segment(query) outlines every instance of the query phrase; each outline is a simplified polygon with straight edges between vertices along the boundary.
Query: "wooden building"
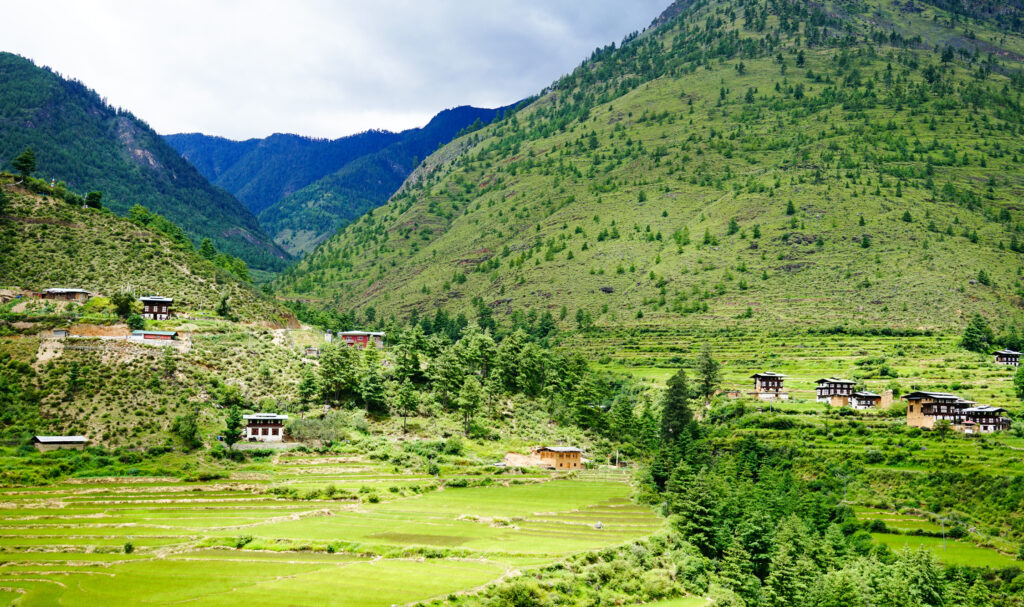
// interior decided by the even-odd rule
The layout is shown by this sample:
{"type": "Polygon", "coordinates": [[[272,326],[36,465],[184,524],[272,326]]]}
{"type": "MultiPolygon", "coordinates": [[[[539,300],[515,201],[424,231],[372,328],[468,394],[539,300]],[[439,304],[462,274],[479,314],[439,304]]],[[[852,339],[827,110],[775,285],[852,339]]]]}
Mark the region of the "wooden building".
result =
{"type": "Polygon", "coordinates": [[[76,435],[72,436],[46,436],[38,435],[33,437],[33,444],[38,451],[44,452],[63,449],[74,450],[83,450],[88,440],[85,436],[76,435]]]}
{"type": "Polygon", "coordinates": [[[139,330],[138,330],[134,330],[132,333],[132,340],[153,341],[173,341],[177,340],[179,336],[178,332],[174,331],[139,330]]]}
{"type": "Polygon", "coordinates": [[[1019,365],[1020,353],[1012,350],[1000,350],[995,353],[995,363],[998,364],[1017,367],[1019,365]]]}
{"type": "Polygon", "coordinates": [[[71,301],[81,303],[85,303],[91,297],[91,293],[85,289],[67,288],[50,288],[43,291],[39,296],[43,299],[66,301],[71,301]]]}
{"type": "Polygon", "coordinates": [[[842,397],[849,397],[853,392],[855,383],[853,381],[834,378],[824,378],[816,381],[816,402],[831,402],[833,397],[837,396],[842,397]]]}
{"type": "Polygon", "coordinates": [[[870,409],[880,407],[882,400],[882,396],[868,391],[858,391],[850,395],[849,403],[852,409],[870,409]]]}
{"type": "Polygon", "coordinates": [[[346,331],[337,333],[338,338],[342,340],[347,345],[365,349],[371,342],[377,348],[383,348],[385,333],[381,332],[346,331]]]}
{"type": "Polygon", "coordinates": [[[1009,430],[1011,426],[1011,420],[1005,416],[1005,409],[986,405],[971,406],[962,410],[963,418],[960,429],[966,434],[989,433],[1009,430]]]}
{"type": "Polygon", "coordinates": [[[143,305],[142,317],[151,320],[166,320],[172,316],[173,298],[158,296],[144,296],[139,298],[143,305]]]}
{"type": "Polygon", "coordinates": [[[250,415],[244,415],[243,418],[246,424],[243,433],[243,439],[250,441],[269,442],[282,442],[284,435],[284,427],[290,416],[270,413],[257,413],[250,415]]]}
{"type": "Polygon", "coordinates": [[[754,387],[753,396],[760,400],[788,400],[789,396],[783,386],[784,375],[773,372],[762,372],[751,376],[754,380],[754,387]]]}
{"type": "Polygon", "coordinates": [[[1010,419],[1004,416],[1005,409],[978,404],[949,393],[927,392],[913,392],[902,397],[908,402],[907,413],[907,425],[911,426],[932,429],[939,420],[947,420],[955,430],[971,434],[980,433],[988,433],[1010,429],[1010,419]]]}
{"type": "Polygon", "coordinates": [[[541,446],[533,448],[532,453],[535,457],[539,458],[544,466],[557,470],[563,470],[580,469],[583,467],[582,460],[582,451],[576,447],[551,447],[541,446]]]}

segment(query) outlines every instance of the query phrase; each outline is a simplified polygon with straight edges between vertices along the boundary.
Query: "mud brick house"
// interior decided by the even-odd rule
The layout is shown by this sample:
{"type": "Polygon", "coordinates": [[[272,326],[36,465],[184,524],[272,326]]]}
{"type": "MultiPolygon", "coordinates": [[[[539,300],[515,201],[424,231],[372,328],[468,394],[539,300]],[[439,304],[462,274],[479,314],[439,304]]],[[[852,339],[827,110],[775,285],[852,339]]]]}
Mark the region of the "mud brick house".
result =
{"type": "Polygon", "coordinates": [[[954,430],[970,434],[985,433],[1008,430],[1011,422],[1004,414],[1005,410],[1001,408],[978,404],[953,394],[934,392],[919,392],[909,393],[903,397],[907,402],[907,425],[921,428],[932,429],[939,420],[947,420],[954,430]]]}
{"type": "Polygon", "coordinates": [[[381,332],[347,331],[338,333],[337,337],[343,341],[346,345],[357,347],[363,349],[372,343],[377,348],[383,348],[385,333],[381,332]]]}
{"type": "Polygon", "coordinates": [[[269,442],[282,442],[284,435],[284,428],[289,416],[285,415],[269,413],[258,413],[250,415],[244,415],[243,418],[246,424],[243,432],[243,439],[248,441],[269,442]]]}
{"type": "Polygon", "coordinates": [[[43,291],[39,296],[43,299],[66,301],[71,301],[81,303],[85,303],[91,297],[91,293],[87,290],[74,288],[50,288],[43,291]]]}
{"type": "Polygon", "coordinates": [[[832,402],[833,397],[848,397],[853,393],[854,385],[854,381],[834,378],[824,378],[816,381],[816,402],[832,402]]]}
{"type": "Polygon", "coordinates": [[[140,298],[143,304],[143,310],[142,317],[151,320],[165,320],[171,317],[173,313],[172,309],[173,303],[173,298],[158,296],[145,296],[140,298]]]}
{"type": "Polygon", "coordinates": [[[995,353],[995,360],[996,364],[1011,366],[1015,367],[1019,366],[1020,353],[1012,350],[1000,350],[995,353]]]}
{"type": "Polygon", "coordinates": [[[85,436],[76,435],[72,436],[46,436],[38,435],[33,437],[33,444],[38,451],[44,452],[63,449],[72,450],[83,450],[88,440],[85,436]]]}
{"type": "Polygon", "coordinates": [[[580,469],[583,467],[582,460],[582,453],[580,449],[576,447],[550,447],[542,446],[533,448],[532,454],[541,460],[542,465],[558,470],[563,470],[580,469]]]}
{"type": "Polygon", "coordinates": [[[754,380],[754,390],[751,395],[760,400],[788,400],[789,394],[784,390],[783,383],[785,376],[781,374],[773,372],[762,372],[751,376],[754,380]]]}

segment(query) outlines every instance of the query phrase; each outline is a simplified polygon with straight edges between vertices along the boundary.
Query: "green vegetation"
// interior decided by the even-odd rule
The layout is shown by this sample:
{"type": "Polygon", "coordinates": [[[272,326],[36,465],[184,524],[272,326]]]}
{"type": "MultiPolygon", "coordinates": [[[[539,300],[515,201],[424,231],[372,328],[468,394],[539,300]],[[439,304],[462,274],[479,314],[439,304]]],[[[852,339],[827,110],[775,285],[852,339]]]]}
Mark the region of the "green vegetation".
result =
{"type": "Polygon", "coordinates": [[[498,314],[569,310],[565,330],[580,309],[598,326],[701,324],[788,327],[912,327],[959,331],[976,312],[985,315],[999,333],[1020,322],[1022,218],[1014,203],[1023,153],[1019,148],[1022,38],[994,19],[971,23],[968,37],[956,17],[932,5],[903,11],[903,3],[886,0],[867,7],[852,3],[701,2],[678,5],[660,26],[613,48],[605,48],[531,104],[500,121],[457,140],[426,160],[388,204],[351,224],[290,269],[274,285],[287,296],[351,312],[372,305],[380,314],[399,316],[444,305],[470,314],[473,299],[482,297],[498,314]],[[945,45],[958,49],[949,63],[940,64],[945,45]],[[977,280],[983,268],[989,285],[977,280]]]}
{"type": "Polygon", "coordinates": [[[6,126],[0,146],[0,166],[9,163],[24,177],[35,173],[48,183],[51,178],[79,192],[91,187],[104,193],[104,205],[122,215],[133,205],[141,204],[181,226],[195,243],[208,236],[220,250],[261,269],[281,270],[289,257],[261,230],[254,216],[229,194],[211,185],[143,122],[124,110],[109,106],[98,94],[76,80],[65,80],[49,69],[36,66],[31,61],[9,53],[0,53],[0,121],[6,126]]]}

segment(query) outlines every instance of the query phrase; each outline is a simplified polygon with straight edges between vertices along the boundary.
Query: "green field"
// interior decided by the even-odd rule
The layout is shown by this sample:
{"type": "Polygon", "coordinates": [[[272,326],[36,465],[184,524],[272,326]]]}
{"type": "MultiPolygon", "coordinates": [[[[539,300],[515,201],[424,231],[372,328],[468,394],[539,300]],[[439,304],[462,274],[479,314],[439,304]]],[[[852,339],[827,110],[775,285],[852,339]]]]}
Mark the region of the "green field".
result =
{"type": "Polygon", "coordinates": [[[271,486],[372,486],[379,481],[404,487],[421,481],[420,476],[389,473],[367,461],[347,480],[333,457],[302,456],[302,475],[284,466],[268,481],[236,480],[191,484],[158,479],[111,483],[106,479],[0,490],[0,604],[51,605],[171,604],[195,600],[204,605],[387,605],[429,600],[476,588],[525,568],[549,564],[573,553],[625,543],[662,529],[665,523],[648,508],[631,503],[628,476],[586,473],[578,480],[520,477],[489,486],[449,489],[405,496],[387,491],[379,503],[329,499],[286,500],[265,491],[271,486]]]}
{"type": "Polygon", "coordinates": [[[923,548],[931,552],[943,563],[949,565],[961,565],[975,567],[1020,567],[1020,562],[1012,556],[1002,554],[994,550],[973,545],[969,543],[946,538],[944,549],[942,538],[884,534],[871,534],[875,540],[888,546],[893,549],[912,548],[923,548]]]}

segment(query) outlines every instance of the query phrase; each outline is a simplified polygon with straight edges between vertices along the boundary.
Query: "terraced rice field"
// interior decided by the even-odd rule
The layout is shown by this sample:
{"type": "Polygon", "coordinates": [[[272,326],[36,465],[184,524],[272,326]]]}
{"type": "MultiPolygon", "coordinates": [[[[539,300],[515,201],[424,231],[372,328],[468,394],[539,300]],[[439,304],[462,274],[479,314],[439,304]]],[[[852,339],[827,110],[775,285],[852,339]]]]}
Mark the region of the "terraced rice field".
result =
{"type": "Polygon", "coordinates": [[[663,521],[648,509],[629,502],[630,488],[622,475],[583,474],[579,479],[497,477],[491,486],[408,491],[426,480],[421,475],[396,473],[379,464],[309,456],[281,458],[286,463],[218,482],[186,483],[169,479],[151,479],[75,481],[44,488],[0,490],[0,605],[166,605],[183,602],[201,605],[393,605],[425,600],[479,587],[525,567],[547,564],[574,552],[617,544],[648,535],[662,527],[663,521]],[[267,490],[271,487],[321,488],[327,484],[353,490],[339,493],[340,499],[282,499],[267,490]],[[379,503],[354,500],[362,486],[384,495],[379,503]]]}
{"type": "Polygon", "coordinates": [[[822,406],[814,402],[814,381],[831,376],[863,380],[868,389],[880,393],[891,386],[897,386],[905,393],[915,389],[953,392],[976,401],[1017,411],[1021,406],[1012,389],[1013,368],[994,364],[991,356],[964,351],[958,347],[959,336],[948,334],[909,337],[883,336],[823,335],[781,332],[777,333],[704,329],[697,327],[672,328],[602,329],[582,337],[573,337],[565,345],[586,355],[588,359],[601,361],[599,367],[629,374],[661,385],[681,366],[690,370],[703,343],[709,343],[716,359],[722,362],[723,389],[752,390],[751,373],[774,370],[787,376],[785,385],[793,400],[817,407],[822,406]]]}

